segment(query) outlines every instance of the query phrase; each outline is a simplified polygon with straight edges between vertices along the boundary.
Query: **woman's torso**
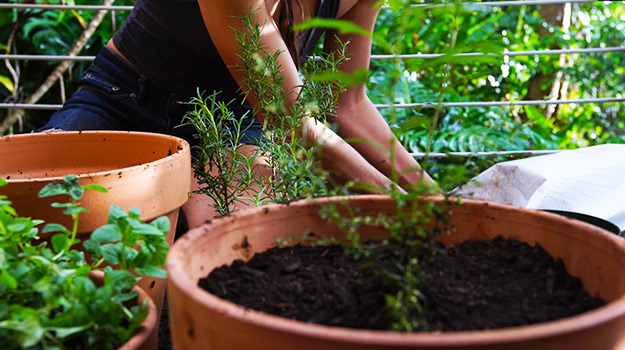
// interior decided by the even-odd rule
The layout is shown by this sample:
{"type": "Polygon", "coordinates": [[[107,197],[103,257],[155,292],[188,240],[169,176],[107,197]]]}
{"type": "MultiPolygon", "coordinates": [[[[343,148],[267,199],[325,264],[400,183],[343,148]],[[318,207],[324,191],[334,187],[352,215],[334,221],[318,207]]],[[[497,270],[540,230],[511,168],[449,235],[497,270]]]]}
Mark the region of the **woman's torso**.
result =
{"type": "MultiPolygon", "coordinates": [[[[209,92],[220,91],[226,96],[237,96],[238,86],[213,44],[205,26],[196,0],[137,0],[134,8],[122,27],[115,34],[113,38],[114,44],[127,60],[132,63],[136,70],[153,82],[180,94],[195,94],[196,89],[209,92]]],[[[298,41],[303,57],[310,55],[322,32],[321,28],[301,34],[298,41]]],[[[333,18],[337,16],[340,0],[321,0],[315,16],[333,18]]]]}

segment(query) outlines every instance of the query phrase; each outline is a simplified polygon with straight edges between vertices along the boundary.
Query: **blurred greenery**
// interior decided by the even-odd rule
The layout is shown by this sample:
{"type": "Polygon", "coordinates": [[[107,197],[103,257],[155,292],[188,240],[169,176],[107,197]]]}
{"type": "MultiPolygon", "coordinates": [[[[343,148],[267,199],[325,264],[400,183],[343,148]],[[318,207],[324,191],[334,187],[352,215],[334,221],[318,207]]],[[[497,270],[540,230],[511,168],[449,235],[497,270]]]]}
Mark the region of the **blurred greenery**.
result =
{"type": "MultiPolygon", "coordinates": [[[[440,91],[445,90],[440,102],[493,101],[520,101],[527,95],[530,78],[539,73],[547,75],[562,71],[569,86],[565,99],[622,97],[625,86],[624,52],[567,55],[568,64],[560,65],[558,55],[502,57],[504,50],[523,51],[559,48],[625,47],[625,5],[621,1],[572,4],[571,24],[568,32],[546,23],[541,17],[540,5],[502,7],[472,5],[459,9],[452,6],[431,8],[402,6],[401,11],[382,10],[378,18],[372,54],[457,53],[476,52],[491,53],[491,56],[451,57],[447,55],[438,59],[372,60],[369,95],[376,104],[396,103],[405,104],[438,101],[440,91]],[[456,45],[450,50],[450,43],[455,35],[456,45]],[[394,71],[401,74],[387,74],[394,71]]],[[[434,108],[385,109],[381,112],[391,121],[402,141],[414,152],[465,152],[555,149],[575,148],[605,143],[625,143],[625,105],[621,103],[560,105],[555,115],[549,117],[537,106],[475,107],[443,108],[432,131],[432,142],[428,148],[428,137],[436,112],[434,108]]],[[[448,159],[444,161],[427,161],[426,168],[445,188],[451,189],[494,163],[506,159],[500,158],[448,159]],[[467,162],[465,167],[451,166],[459,162],[467,162]]]]}
{"type": "MultiPolygon", "coordinates": [[[[552,48],[592,48],[625,46],[625,4],[619,1],[572,4],[571,23],[568,31],[548,24],[541,16],[541,6],[459,6],[456,1],[441,1],[451,6],[406,6],[406,0],[386,0],[387,5],[396,6],[396,10],[382,9],[376,24],[372,54],[445,53],[438,59],[394,59],[372,60],[368,91],[373,101],[380,104],[438,102],[495,101],[516,101],[526,98],[532,78],[540,74],[551,78],[558,72],[564,73],[564,80],[568,85],[565,99],[609,97],[622,97],[625,86],[625,52],[566,55],[566,64],[561,64],[557,55],[503,57],[502,51],[542,50],[552,48]],[[465,52],[484,52],[492,55],[461,57],[451,55],[465,52]]],[[[404,144],[416,152],[463,152],[574,148],[605,143],[625,143],[625,103],[606,103],[602,104],[561,104],[553,115],[546,115],[539,106],[473,107],[435,108],[399,108],[382,110],[404,144]]],[[[75,41],[95,11],[13,10],[2,9],[0,13],[0,49],[4,52],[23,54],[64,54],[75,41]],[[15,29],[14,43],[8,48],[7,43],[15,29]]],[[[11,92],[13,80],[5,65],[0,65],[0,97],[5,102],[22,101],[34,91],[59,62],[19,61],[19,82],[16,93],[11,92]]],[[[448,159],[444,161],[426,160],[426,166],[436,179],[456,179],[443,187],[452,187],[504,157],[494,158],[448,159]],[[449,174],[446,169],[453,169],[467,174],[449,174]],[[451,167],[458,162],[466,163],[465,167],[451,167]]],[[[129,13],[116,11],[107,16],[80,55],[95,55],[129,13]]],[[[14,127],[13,132],[28,132],[46,122],[52,111],[27,111],[22,128],[14,127]]],[[[76,62],[63,77],[67,96],[75,90],[79,75],[88,66],[89,62],[76,62]]],[[[62,101],[58,82],[39,102],[57,104],[62,101]]],[[[64,1],[69,4],[94,5],[99,3],[92,0],[64,1]]],[[[133,5],[133,0],[117,0],[114,5],[133,5]]],[[[61,0],[39,1],[35,3],[59,4],[61,0]]],[[[550,81],[543,81],[541,87],[548,88],[550,81]]],[[[7,110],[0,110],[1,121],[7,110]]],[[[23,0],[8,0],[15,3],[27,2],[23,0]]]]}
{"type": "MultiPolygon", "coordinates": [[[[87,10],[74,11],[27,9],[0,9],[0,52],[4,54],[49,55],[65,55],[74,44],[97,11],[87,10]],[[14,38],[11,46],[6,46],[10,39],[14,38]]],[[[19,82],[17,92],[10,91],[4,84],[0,86],[0,99],[4,102],[22,102],[35,91],[59,63],[59,61],[11,61],[12,67],[18,65],[19,82]]],[[[128,11],[113,11],[106,16],[97,30],[84,47],[80,55],[93,56],[97,54],[102,46],[121,25],[128,15],[128,11]]],[[[31,110],[26,113],[23,126],[13,128],[13,133],[28,132],[45,124],[54,111],[41,111],[31,110]]],[[[76,90],[79,77],[91,63],[82,61],[73,63],[70,69],[63,75],[66,97],[76,90]]],[[[101,2],[90,0],[60,0],[36,1],[8,0],[9,3],[40,4],[101,5],[101,2]]],[[[62,93],[58,82],[38,102],[44,104],[60,104],[62,93]]],[[[0,68],[0,79],[13,79],[4,61],[0,68]]],[[[125,6],[133,5],[133,0],[116,0],[114,5],[125,6]]],[[[0,122],[4,119],[7,110],[0,110],[0,122]]]]}

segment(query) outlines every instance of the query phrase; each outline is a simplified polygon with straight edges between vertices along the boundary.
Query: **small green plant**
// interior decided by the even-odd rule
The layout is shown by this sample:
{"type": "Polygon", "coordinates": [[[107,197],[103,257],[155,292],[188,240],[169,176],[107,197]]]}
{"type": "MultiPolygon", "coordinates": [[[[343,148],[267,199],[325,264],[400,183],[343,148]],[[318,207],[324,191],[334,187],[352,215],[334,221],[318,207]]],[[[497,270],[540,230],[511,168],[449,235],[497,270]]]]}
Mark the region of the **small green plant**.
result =
{"type": "Polygon", "coordinates": [[[264,116],[263,136],[257,140],[258,148],[250,154],[243,153],[241,141],[245,128],[229,109],[228,104],[218,100],[218,92],[214,92],[205,98],[200,94],[190,102],[195,109],[185,116],[185,123],[193,125],[197,132],[195,136],[198,141],[193,166],[200,185],[199,192],[209,196],[214,202],[213,207],[221,217],[234,211],[238,203],[250,202],[256,205],[272,202],[283,203],[299,199],[340,194],[344,194],[349,186],[339,187],[332,180],[329,173],[323,169],[318,161],[320,145],[307,145],[301,134],[303,118],[310,117],[324,123],[328,116],[334,115],[333,108],[345,86],[335,79],[324,79],[323,74],[337,74],[342,62],[348,59],[345,52],[347,44],[342,44],[337,52],[310,59],[302,68],[304,77],[302,86],[295,103],[286,104],[288,93],[282,86],[281,68],[277,60],[279,53],[270,53],[260,39],[260,27],[254,24],[251,15],[239,17],[244,25],[242,32],[234,31],[240,48],[238,54],[242,62],[237,68],[245,73],[242,85],[247,92],[259,97],[254,114],[264,116]],[[257,158],[265,159],[265,167],[271,171],[270,175],[263,175],[260,166],[253,161],[257,158]]]}
{"type": "Polygon", "coordinates": [[[219,216],[224,216],[233,211],[237,204],[245,200],[259,201],[257,197],[263,195],[262,184],[258,179],[259,167],[253,161],[258,152],[247,154],[241,151],[241,140],[247,127],[242,125],[242,121],[236,118],[228,107],[228,104],[217,99],[219,93],[215,92],[205,97],[199,91],[197,96],[189,102],[195,107],[192,112],[185,114],[184,123],[193,125],[197,132],[195,136],[198,141],[198,146],[194,146],[196,151],[193,160],[194,174],[200,186],[199,192],[209,196],[214,202],[213,207],[219,216]],[[253,192],[254,199],[248,196],[253,192]]]}
{"type": "MultiPolygon", "coordinates": [[[[63,181],[50,183],[39,192],[40,197],[63,195],[71,199],[66,203],[52,203],[53,207],[63,208],[64,213],[72,217],[73,224],[71,228],[51,223],[44,226],[41,233],[51,234],[48,241],[41,240],[39,227],[44,221],[18,216],[7,197],[0,194],[0,342],[5,349],[117,349],[138,331],[148,312],[146,303],[131,306],[128,302],[136,299],[137,293],[131,290],[142,275],[165,277],[165,271],[155,266],[163,266],[168,248],[165,237],[170,228],[167,217],[161,217],[148,224],[139,221],[139,210],[133,207],[128,214],[116,206],[112,206],[109,215],[109,223],[93,232],[90,240],[82,242],[76,237],[79,214],[89,210],[79,205],[85,189],[106,192],[101,186],[93,185],[80,186],[76,175],[67,175],[63,181]],[[100,287],[91,278],[94,271],[104,271],[104,281],[100,287]],[[86,252],[74,249],[79,242],[83,244],[86,252]]],[[[6,181],[0,179],[0,186],[6,185],[6,181]]]]}

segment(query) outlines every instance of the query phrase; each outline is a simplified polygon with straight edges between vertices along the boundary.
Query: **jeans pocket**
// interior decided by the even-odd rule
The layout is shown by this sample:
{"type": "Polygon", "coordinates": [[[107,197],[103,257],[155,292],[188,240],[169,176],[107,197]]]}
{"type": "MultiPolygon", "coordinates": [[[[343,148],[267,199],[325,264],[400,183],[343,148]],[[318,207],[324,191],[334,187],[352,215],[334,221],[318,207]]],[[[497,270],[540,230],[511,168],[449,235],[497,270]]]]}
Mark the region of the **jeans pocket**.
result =
{"type": "Polygon", "coordinates": [[[115,100],[126,100],[134,98],[137,94],[137,93],[127,88],[122,84],[118,83],[113,79],[98,70],[90,67],[80,78],[78,90],[86,90],[94,92],[115,100]]]}

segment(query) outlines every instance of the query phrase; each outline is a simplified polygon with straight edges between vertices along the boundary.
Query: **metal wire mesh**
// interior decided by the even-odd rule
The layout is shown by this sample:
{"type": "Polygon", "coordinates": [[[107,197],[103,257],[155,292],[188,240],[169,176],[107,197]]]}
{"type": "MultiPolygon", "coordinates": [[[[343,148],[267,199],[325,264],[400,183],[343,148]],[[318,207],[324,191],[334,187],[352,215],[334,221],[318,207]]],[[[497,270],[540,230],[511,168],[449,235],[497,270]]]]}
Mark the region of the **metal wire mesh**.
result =
{"type": "MultiPolygon", "coordinates": [[[[441,105],[446,108],[463,107],[504,107],[530,105],[569,104],[579,104],[625,102],[625,97],[610,97],[606,98],[591,98],[579,99],[504,101],[496,101],[488,102],[484,101],[450,102],[441,105]]],[[[554,50],[550,49],[527,51],[505,51],[498,55],[490,53],[485,54],[479,52],[463,53],[454,55],[468,57],[486,55],[491,55],[504,57],[572,54],[598,54],[620,52],[625,52],[625,47],[603,47],[601,48],[569,48],[554,50]]],[[[134,6],[65,5],[37,4],[0,3],[0,9],[64,10],[90,10],[131,11],[134,6]]],[[[462,3],[466,6],[483,7],[493,7],[560,4],[569,3],[583,3],[598,2],[594,0],[511,0],[509,1],[472,2],[462,3]]],[[[0,60],[86,61],[92,61],[95,56],[41,55],[0,54],[0,60]]],[[[62,104],[0,103],[0,109],[19,108],[33,110],[55,110],[61,108],[62,104]]],[[[520,151],[486,152],[473,153],[469,152],[457,152],[449,154],[459,156],[487,156],[520,154],[521,155],[531,155],[558,152],[554,151],[520,151]]],[[[430,54],[416,53],[414,54],[392,55],[372,55],[371,60],[402,59],[434,59],[442,56],[444,54],[430,54]]],[[[432,108],[438,104],[432,102],[422,102],[424,103],[400,104],[393,104],[393,108],[432,108]]],[[[450,155],[443,153],[429,153],[429,158],[443,158],[450,155]]],[[[436,7],[446,5],[435,5],[426,3],[411,5],[436,7]]],[[[375,106],[379,109],[391,108],[390,105],[379,104],[375,106]]],[[[422,157],[426,154],[414,153],[414,157],[422,157]]]]}

